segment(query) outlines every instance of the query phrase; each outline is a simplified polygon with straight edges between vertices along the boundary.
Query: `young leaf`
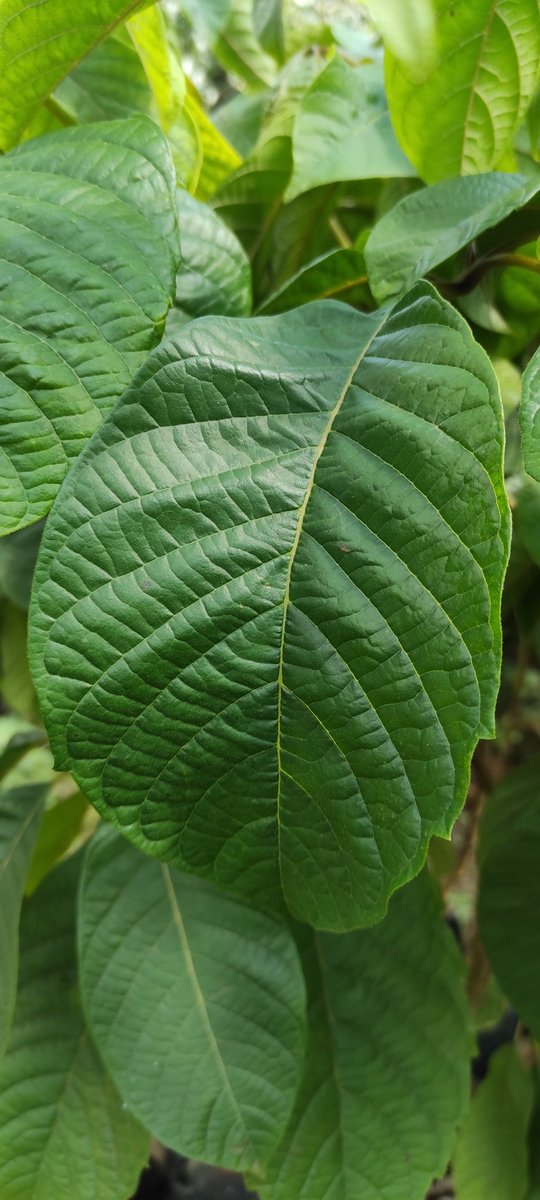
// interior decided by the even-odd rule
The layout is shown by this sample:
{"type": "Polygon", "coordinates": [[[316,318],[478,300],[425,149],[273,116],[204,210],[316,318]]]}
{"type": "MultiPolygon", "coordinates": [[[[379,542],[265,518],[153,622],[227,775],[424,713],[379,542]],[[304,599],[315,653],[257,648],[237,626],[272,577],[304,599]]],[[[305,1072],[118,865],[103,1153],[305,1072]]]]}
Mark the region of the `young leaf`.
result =
{"type": "Polygon", "coordinates": [[[473,1099],[469,1115],[458,1135],[453,1163],[456,1194],[461,1200],[524,1200],[528,1179],[528,1161],[527,1131],[533,1100],[532,1076],[525,1069],[513,1045],[507,1045],[500,1048],[491,1058],[487,1078],[481,1082],[473,1099]]]}
{"type": "Polygon", "coordinates": [[[0,910],[2,917],[0,924],[0,1058],[4,1051],[8,1040],[15,1002],[18,964],[18,940],[19,918],[24,891],[26,873],[38,831],[42,807],[46,789],[43,785],[37,784],[0,791],[0,910]]]}
{"type": "Polygon", "coordinates": [[[258,310],[259,313],[272,314],[283,312],[311,301],[330,297],[369,307],[373,304],[367,280],[366,263],[362,252],[353,248],[340,248],[322,255],[304,267],[265,300],[258,310]]]}
{"type": "Polygon", "coordinates": [[[465,794],[470,754],[480,733],[491,734],[498,679],[500,586],[507,555],[508,517],[501,476],[502,432],[500,402],[491,366],[457,313],[424,283],[392,311],[365,315],[334,301],[322,301],[280,316],[244,320],[201,318],[156,353],[74,469],[47,524],[34,588],[32,654],[34,675],[58,768],[71,770],[98,810],[145,850],[262,902],[279,902],[281,887],[293,913],[323,928],[346,929],[381,919],[390,893],[419,870],[431,835],[448,833],[465,794]]]}
{"type": "Polygon", "coordinates": [[[520,408],[520,419],[522,446],[525,470],[536,480],[540,482],[540,350],[537,350],[529,362],[522,378],[522,394],[520,408]]]}
{"type": "Polygon", "coordinates": [[[80,60],[116,26],[140,5],[141,0],[80,0],[79,4],[66,7],[65,0],[42,0],[37,4],[24,0],[2,0],[0,11],[0,150],[4,151],[15,145],[40,104],[80,60]]]}
{"type": "Polygon", "coordinates": [[[6,533],[30,524],[46,514],[70,465],[161,334],[174,293],[178,243],[174,171],[165,140],[153,122],[143,116],[128,120],[73,128],[26,143],[0,160],[1,218],[9,248],[0,262],[0,413],[2,476],[0,487],[0,533],[6,533]]]}
{"type": "Polygon", "coordinates": [[[378,67],[372,65],[350,66],[341,57],[335,56],[317,77],[305,95],[294,124],[293,143],[294,170],[287,194],[288,200],[310,189],[326,183],[375,177],[414,176],[414,171],[396,141],[386,103],[383,83],[378,67]]]}
{"type": "Polygon", "coordinates": [[[498,172],[446,180],[406,196],[381,218],[369,236],[365,250],[371,288],[379,302],[410,287],[418,279],[517,208],[522,207],[540,188],[540,180],[498,172]]]}
{"type": "Polygon", "coordinates": [[[372,929],[345,935],[318,934],[304,927],[297,932],[308,986],[308,1043],[303,1078],[286,1135],[269,1165],[267,1185],[260,1189],[261,1200],[364,1200],[420,1200],[435,1175],[444,1173],[458,1124],[466,1108],[469,1088],[468,1055],[471,1041],[459,951],[441,920],[431,881],[423,875],[393,897],[385,920],[372,929]]]}
{"type": "Polygon", "coordinates": [[[538,787],[540,776],[540,758],[536,756],[523,765],[509,773],[489,798],[481,823],[478,856],[480,871],[478,908],[481,936],[494,971],[503,990],[535,1035],[540,1037],[540,930],[538,920],[538,906],[540,902],[540,879],[538,871],[538,856],[540,852],[540,816],[538,806],[538,787]]]}
{"type": "Polygon", "coordinates": [[[99,1060],[83,1020],[77,986],[75,915],[79,865],[77,856],[68,860],[49,877],[35,898],[26,903],[21,923],[21,957],[16,1011],[10,1042],[0,1068],[0,1195],[5,1200],[121,1200],[132,1192],[148,1151],[148,1136],[127,1110],[99,1060]]]}
{"type": "Polygon", "coordinates": [[[235,316],[247,316],[251,310],[251,270],[249,261],[240,243],[233,233],[210,207],[198,201],[183,190],[179,190],[177,196],[182,254],[182,263],[178,273],[175,305],[169,314],[167,332],[195,317],[211,313],[235,316]]]}
{"type": "Polygon", "coordinates": [[[136,851],[111,830],[102,830],[89,846],[84,869],[80,905],[81,979],[85,1009],[99,1049],[129,1106],[157,1138],[188,1155],[260,1175],[263,1164],[287,1125],[299,1079],[303,1052],[305,991],[294,940],[285,924],[199,881],[170,870],[136,851]]]}
{"type": "Polygon", "coordinates": [[[393,53],[398,60],[404,62],[410,72],[418,77],[434,60],[436,51],[435,36],[435,17],[433,0],[366,0],[367,9],[376,27],[383,38],[386,48],[393,53]]]}
{"type": "Polygon", "coordinates": [[[424,45],[418,46],[418,57],[425,70],[419,80],[418,65],[411,65],[386,53],[386,80],[389,108],[399,143],[426,182],[431,183],[455,175],[489,171],[498,167],[504,154],[512,144],[517,125],[524,115],[535,86],[540,50],[540,25],[536,0],[452,0],[432,0],[436,16],[436,57],[424,61],[424,45]]]}

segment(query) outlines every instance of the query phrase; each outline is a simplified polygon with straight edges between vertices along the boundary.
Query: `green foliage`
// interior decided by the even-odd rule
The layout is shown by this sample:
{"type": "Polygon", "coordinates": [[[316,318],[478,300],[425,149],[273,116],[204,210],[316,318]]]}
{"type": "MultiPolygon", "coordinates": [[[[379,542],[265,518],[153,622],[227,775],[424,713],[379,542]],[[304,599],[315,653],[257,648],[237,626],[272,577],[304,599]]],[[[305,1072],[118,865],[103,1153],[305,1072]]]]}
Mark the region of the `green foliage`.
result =
{"type": "Polygon", "coordinates": [[[206,321],[158,353],[70,475],[44,536],[33,597],[33,670],[58,767],[70,771],[98,808],[143,849],[272,905],[282,892],[292,913],[322,929],[348,929],[382,919],[390,893],[420,868],[430,835],[447,833],[463,801],[469,756],[480,733],[491,729],[500,634],[498,608],[508,532],[501,476],[501,429],[493,374],[459,317],[426,285],[420,285],[392,312],[369,317],[328,302],[299,309],[293,314],[244,322],[206,321]],[[390,780],[399,823],[389,827],[384,815],[390,780]],[[454,371],[467,380],[467,392],[449,386],[454,371]],[[66,666],[65,677],[55,670],[60,645],[66,666]],[[257,371],[257,399],[249,382],[257,371]],[[425,771],[425,754],[438,772],[425,771]],[[118,520],[126,535],[118,545],[118,520]]]}
{"type": "Polygon", "coordinates": [[[535,0],[349,0],[81,0],[0,0],[0,912],[0,1200],[127,1200],[151,1149],[167,1165],[160,1141],[187,1159],[241,1172],[259,1200],[428,1200],[454,1190],[457,1200],[537,1200],[540,1194],[538,782],[540,778],[539,101],[540,23],[535,0]]]}

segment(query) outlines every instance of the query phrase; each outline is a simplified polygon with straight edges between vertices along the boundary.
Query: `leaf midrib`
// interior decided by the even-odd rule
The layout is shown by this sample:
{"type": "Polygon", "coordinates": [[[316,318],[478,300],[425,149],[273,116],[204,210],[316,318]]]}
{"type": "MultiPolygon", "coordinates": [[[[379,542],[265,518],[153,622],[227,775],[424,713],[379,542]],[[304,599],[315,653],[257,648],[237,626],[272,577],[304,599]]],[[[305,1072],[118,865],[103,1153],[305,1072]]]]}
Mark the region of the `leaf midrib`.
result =
{"type": "Polygon", "coordinates": [[[345,380],[334,406],[331,410],[316,451],[310,473],[306,485],[304,498],[299,508],[296,528],[291,547],[285,582],[283,606],[283,615],[279,649],[277,684],[277,732],[276,745],[278,776],[277,803],[276,815],[278,843],[278,858],[283,890],[285,891],[281,866],[282,862],[281,843],[281,822],[280,817],[282,769],[281,756],[282,697],[284,689],[284,662],[287,616],[290,603],[290,594],[293,568],[303,529],[304,520],[315,482],[316,471],[334,424],[340,413],[357,370],[386,322],[390,313],[386,310],[355,360],[345,380]]]}

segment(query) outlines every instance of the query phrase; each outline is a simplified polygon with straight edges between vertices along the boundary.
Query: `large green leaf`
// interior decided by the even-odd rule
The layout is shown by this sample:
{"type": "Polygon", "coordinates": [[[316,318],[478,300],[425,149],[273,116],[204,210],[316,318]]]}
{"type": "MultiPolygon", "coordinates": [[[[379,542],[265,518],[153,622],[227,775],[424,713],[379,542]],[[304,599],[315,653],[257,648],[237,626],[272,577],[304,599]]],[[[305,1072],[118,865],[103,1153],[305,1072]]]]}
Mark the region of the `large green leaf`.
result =
{"type": "Polygon", "coordinates": [[[517,208],[523,206],[540,187],[539,180],[498,172],[445,180],[404,197],[378,222],[367,241],[365,253],[371,287],[379,302],[409,287],[418,279],[517,208]]]}
{"type": "Polygon", "coordinates": [[[2,915],[0,923],[0,1057],[5,1049],[9,1035],[15,1002],[18,964],[18,935],[20,911],[24,892],[26,873],[38,831],[45,790],[44,786],[39,784],[0,791],[0,911],[2,915]]]}
{"type": "Polygon", "coordinates": [[[81,979],[85,1009],[99,1049],[128,1104],[157,1138],[189,1155],[258,1174],[285,1128],[294,1100],[303,1058],[305,990],[294,940],[287,925],[193,877],[182,875],[140,854],[109,829],[91,842],[84,869],[80,907],[81,979]]]}
{"type": "Polygon", "coordinates": [[[502,988],[529,1027],[540,1037],[540,926],[538,920],[538,908],[540,904],[540,876],[538,870],[540,847],[540,807],[539,803],[540,757],[536,756],[521,767],[509,773],[490,797],[481,822],[479,848],[480,883],[478,901],[480,932],[492,966],[502,988]]]}
{"type": "Polygon", "coordinates": [[[178,244],[174,172],[165,140],[155,124],[144,116],[70,129],[24,144],[0,161],[1,219],[5,248],[0,263],[0,412],[2,480],[0,487],[0,533],[30,524],[46,514],[69,467],[160,336],[174,294],[178,244]]]}
{"type": "Polygon", "coordinates": [[[175,304],[169,315],[167,332],[200,315],[219,314],[234,316],[247,316],[251,310],[251,270],[249,261],[238,239],[213,210],[184,191],[178,190],[178,199],[182,260],[178,274],[175,304]]]}
{"type": "Polygon", "coordinates": [[[522,393],[520,409],[520,419],[523,455],[525,469],[536,480],[540,482],[540,349],[531,359],[522,377],[522,393]]]}
{"type": "Polygon", "coordinates": [[[71,473],[46,527],[34,589],[32,655],[34,675],[58,768],[70,769],[102,814],[145,850],[265,902],[276,902],[282,887],[293,913],[326,928],[349,928],[381,918],[390,892],[418,871],[432,834],[448,834],[467,787],[469,757],[480,733],[491,734],[498,679],[500,586],[507,555],[508,518],[501,477],[502,439],[500,403],[491,366],[460,316],[426,284],[418,285],[394,311],[365,315],[334,301],[322,301],[280,316],[250,319],[202,318],[156,353],[71,473]]]}
{"type": "MultiPolygon", "coordinates": [[[[436,57],[426,60],[423,74],[420,79],[417,67],[387,54],[386,73],[388,99],[394,127],[401,145],[422,178],[431,183],[449,176],[487,171],[497,167],[512,143],[517,124],[524,115],[535,85],[540,54],[540,25],[536,0],[452,0],[433,0],[436,17],[436,57]]],[[[425,60],[422,46],[417,52],[421,63],[425,60]]]]}
{"type": "Polygon", "coordinates": [[[459,951],[440,918],[433,888],[427,877],[422,876],[392,898],[387,917],[373,929],[344,935],[317,934],[303,927],[298,934],[308,986],[308,1043],[303,1077],[287,1133],[269,1166],[269,1185],[260,1189],[263,1200],[383,1200],[420,1200],[435,1175],[444,1173],[458,1122],[465,1111],[469,1092],[468,1063],[470,1036],[459,951]]]}
{"type": "Polygon", "coordinates": [[[80,60],[118,24],[140,6],[141,0],[79,0],[78,4],[66,6],[65,0],[42,0],[37,4],[32,0],[2,0],[0,7],[0,150],[6,150],[15,144],[40,104],[80,60]]]}
{"type": "Polygon", "coordinates": [[[473,1099],[470,1112],[457,1139],[453,1163],[456,1193],[460,1200],[525,1200],[528,1177],[528,1159],[527,1130],[533,1099],[532,1079],[525,1069],[513,1045],[501,1047],[491,1059],[487,1078],[481,1082],[473,1099]]]}
{"type": "Polygon", "coordinates": [[[414,171],[396,141],[386,103],[383,81],[378,66],[372,65],[350,66],[340,56],[333,57],[306,92],[294,124],[293,143],[294,170],[287,194],[289,199],[321,184],[374,177],[413,176],[414,171]]]}
{"type": "Polygon", "coordinates": [[[26,903],[21,923],[21,957],[16,1011],[10,1042],[0,1068],[0,1193],[3,1200],[107,1200],[122,1200],[131,1193],[148,1151],[148,1136],[127,1110],[99,1059],[83,1019],[77,985],[77,963],[75,937],[76,896],[79,872],[79,858],[72,858],[52,873],[35,898],[26,903]]]}

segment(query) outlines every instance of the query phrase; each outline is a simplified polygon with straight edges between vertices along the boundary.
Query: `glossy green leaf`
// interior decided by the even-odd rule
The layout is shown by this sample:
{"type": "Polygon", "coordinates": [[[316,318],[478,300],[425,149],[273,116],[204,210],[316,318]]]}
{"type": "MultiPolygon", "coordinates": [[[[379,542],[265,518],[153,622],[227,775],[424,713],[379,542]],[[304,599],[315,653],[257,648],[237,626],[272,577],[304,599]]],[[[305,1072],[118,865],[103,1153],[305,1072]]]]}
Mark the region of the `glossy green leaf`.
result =
{"type": "Polygon", "coordinates": [[[72,769],[80,786],[103,815],[147,851],[262,902],[278,903],[282,890],[293,913],[324,928],[345,929],[381,919],[390,893],[419,870],[432,834],[448,834],[466,792],[470,754],[480,734],[491,734],[498,679],[500,585],[507,554],[508,518],[501,477],[502,433],[500,402],[491,365],[458,314],[427,285],[418,285],[395,310],[366,315],[327,300],[273,318],[201,318],[156,353],[71,473],[47,525],[34,588],[32,666],[58,769],[72,769]]]}
{"type": "Polygon", "coordinates": [[[423,875],[392,898],[387,917],[373,929],[344,935],[317,934],[303,927],[298,933],[308,987],[308,1043],[303,1077],[287,1133],[268,1169],[268,1185],[259,1190],[263,1200],[372,1200],[420,1200],[435,1175],[444,1173],[458,1124],[467,1105],[469,1088],[468,1055],[471,1042],[459,952],[441,919],[431,881],[423,875]]]}
{"type": "Polygon", "coordinates": [[[132,1192],[148,1152],[148,1136],[127,1110],[99,1060],[83,1018],[78,991],[75,931],[76,898],[79,870],[78,858],[71,858],[51,875],[35,898],[25,904],[21,924],[20,972],[15,1016],[9,1047],[0,1066],[0,1193],[3,1200],[109,1200],[122,1200],[132,1192]]]}
{"type": "Polygon", "coordinates": [[[523,206],[538,190],[539,180],[494,171],[487,174],[445,180],[404,197],[376,225],[367,241],[365,253],[371,287],[379,302],[410,287],[419,278],[473,240],[483,231],[498,223],[514,210],[523,206]]]}
{"type": "Polygon", "coordinates": [[[481,936],[494,971],[503,990],[528,1026],[540,1037],[540,928],[538,920],[538,907],[540,903],[540,876],[538,870],[538,857],[540,853],[540,812],[538,801],[540,778],[540,758],[536,756],[518,768],[510,772],[489,798],[481,823],[478,855],[480,874],[478,909],[481,936]]]}
{"type": "Polygon", "coordinates": [[[211,208],[195,199],[186,192],[178,190],[178,199],[182,260],[178,274],[175,304],[169,315],[167,326],[167,334],[196,316],[210,314],[220,314],[234,316],[247,316],[251,310],[251,270],[248,258],[234,234],[211,208]]]}
{"type": "Polygon", "coordinates": [[[525,1069],[513,1045],[507,1045],[500,1048],[491,1058],[487,1077],[479,1085],[472,1102],[470,1112],[458,1136],[453,1160],[454,1182],[459,1200],[524,1200],[527,1191],[528,1173],[527,1131],[533,1100],[533,1088],[530,1074],[525,1069]]]}
{"type": "Polygon", "coordinates": [[[261,1175],[263,1163],[284,1130],[293,1105],[303,1057],[305,992],[296,946],[287,925],[193,877],[182,875],[140,854],[112,831],[104,830],[91,842],[86,859],[80,901],[81,982],[86,1013],[101,1053],[131,1110],[166,1144],[201,1159],[261,1175]]]}
{"type": "Polygon", "coordinates": [[[0,910],[2,917],[0,924],[0,1057],[4,1052],[9,1036],[15,1001],[18,964],[18,935],[20,911],[24,892],[26,873],[38,831],[45,790],[42,784],[0,791],[0,910]]]}
{"type": "Polygon", "coordinates": [[[520,420],[523,455],[525,469],[536,480],[540,482],[540,350],[537,351],[528,364],[522,378],[522,394],[520,408],[520,420]]]}
{"type": "Polygon", "coordinates": [[[289,199],[322,184],[375,177],[413,176],[414,171],[396,141],[386,103],[383,83],[379,68],[372,64],[352,66],[336,55],[313,82],[303,100],[294,124],[293,143],[294,170],[287,194],[289,199]]]}
{"type": "Polygon", "coordinates": [[[64,799],[58,800],[44,812],[39,832],[26,879],[25,890],[26,895],[31,895],[53,868],[69,849],[80,834],[83,822],[88,809],[88,801],[79,791],[64,799]]]}
{"type": "Polygon", "coordinates": [[[154,123],[142,116],[128,120],[73,128],[22,145],[0,161],[1,223],[4,235],[4,255],[0,262],[0,425],[1,435],[0,532],[5,533],[30,524],[46,514],[69,467],[151,349],[159,341],[174,292],[177,248],[177,221],[173,169],[166,143],[154,123]]]}
{"type": "Polygon", "coordinates": [[[37,108],[78,62],[118,24],[138,8],[142,0],[79,0],[78,4],[66,6],[65,0],[42,0],[37,4],[32,0],[2,0],[0,7],[0,151],[14,146],[37,108]]]}
{"type": "MultiPolygon", "coordinates": [[[[429,183],[460,174],[472,174],[496,169],[512,143],[517,125],[524,115],[535,85],[540,55],[540,25],[536,0],[452,0],[433,0],[436,20],[436,58],[427,64],[420,79],[416,64],[407,64],[388,53],[386,60],[386,76],[388,100],[393,123],[400,144],[424,180],[429,183]]],[[[422,64],[424,56],[422,46],[417,54],[422,64]]]]}
{"type": "Polygon", "coordinates": [[[339,248],[323,255],[304,267],[265,300],[258,311],[265,314],[273,314],[283,312],[308,302],[329,297],[372,308],[372,299],[367,280],[366,263],[362,252],[353,248],[339,248]]]}

